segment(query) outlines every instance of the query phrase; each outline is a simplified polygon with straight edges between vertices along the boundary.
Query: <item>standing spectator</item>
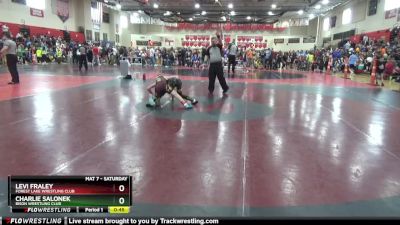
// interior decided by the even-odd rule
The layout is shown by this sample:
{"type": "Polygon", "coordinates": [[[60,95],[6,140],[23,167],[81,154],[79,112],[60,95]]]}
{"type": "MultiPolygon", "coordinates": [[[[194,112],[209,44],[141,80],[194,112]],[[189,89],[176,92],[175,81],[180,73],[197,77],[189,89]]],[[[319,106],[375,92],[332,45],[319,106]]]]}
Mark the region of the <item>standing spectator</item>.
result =
{"type": "Polygon", "coordinates": [[[366,35],[364,35],[363,38],[363,43],[364,45],[368,45],[369,41],[369,37],[366,35]]]}
{"type": "Polygon", "coordinates": [[[272,56],[272,66],[273,70],[279,69],[277,68],[279,67],[277,61],[278,63],[278,60],[279,52],[275,51],[273,51],[272,56]]]}
{"type": "MultiPolygon", "coordinates": [[[[1,69],[1,65],[5,64],[5,58],[4,58],[0,56],[0,67],[1,69]]],[[[4,45],[3,44],[3,39],[0,39],[0,51],[2,49],[4,45]]]]}
{"type": "Polygon", "coordinates": [[[297,57],[297,56],[296,52],[293,52],[291,56],[291,69],[293,69],[293,65],[297,57]]]}
{"type": "Polygon", "coordinates": [[[215,34],[217,36],[212,38],[212,46],[211,46],[207,49],[206,56],[206,60],[204,61],[209,61],[210,64],[209,69],[209,87],[208,85],[209,94],[212,95],[214,90],[215,81],[216,77],[217,77],[222,88],[224,95],[229,89],[229,88],[224,77],[223,70],[223,63],[222,59],[223,55],[222,50],[222,44],[221,37],[219,33],[215,34]]]}
{"type": "Polygon", "coordinates": [[[33,46],[31,50],[32,62],[33,64],[37,64],[38,62],[38,60],[36,52],[36,48],[34,47],[33,46]]]}
{"type": "Polygon", "coordinates": [[[73,48],[72,55],[72,63],[74,64],[79,62],[78,57],[78,51],[79,51],[77,47],[76,48],[76,44],[73,48]]]}
{"type": "Polygon", "coordinates": [[[99,66],[100,64],[100,51],[98,46],[96,44],[93,48],[92,52],[93,51],[94,62],[93,60],[93,62],[95,66],[99,66]]]}
{"type": "Polygon", "coordinates": [[[182,50],[180,49],[178,49],[178,54],[177,55],[178,61],[178,65],[181,66],[182,66],[183,62],[182,63],[182,58],[181,53],[182,55],[182,50]]]}
{"type": "Polygon", "coordinates": [[[384,58],[385,57],[381,57],[380,59],[379,57],[377,72],[376,83],[380,86],[384,86],[383,79],[383,74],[385,70],[386,62],[384,58]]]}
{"type": "Polygon", "coordinates": [[[144,48],[141,52],[141,59],[142,67],[143,67],[147,64],[146,61],[147,56],[146,51],[144,48]]]}
{"type": "Polygon", "coordinates": [[[283,59],[282,52],[280,52],[277,54],[276,61],[277,59],[276,63],[279,70],[281,70],[283,67],[283,59]]]}
{"type": "Polygon", "coordinates": [[[119,59],[118,53],[117,46],[114,46],[112,49],[112,63],[111,65],[119,64],[119,62],[118,57],[119,59]]]}
{"type": "Polygon", "coordinates": [[[247,68],[248,67],[252,67],[253,63],[253,50],[250,48],[249,48],[246,53],[247,68]]]}
{"type": "Polygon", "coordinates": [[[42,48],[40,47],[38,47],[36,51],[37,63],[39,64],[40,62],[40,65],[43,61],[42,60],[42,48]]]}
{"type": "Polygon", "coordinates": [[[186,62],[185,64],[186,59],[185,61],[186,57],[186,48],[182,48],[180,51],[179,57],[180,55],[179,62],[181,66],[185,66],[186,62]]]}
{"type": "Polygon", "coordinates": [[[288,58],[287,53],[283,53],[282,58],[282,65],[281,69],[286,69],[287,68],[286,65],[287,67],[287,62],[288,58]]]}
{"type": "Polygon", "coordinates": [[[238,49],[238,48],[235,43],[235,39],[233,39],[232,43],[229,45],[228,50],[228,77],[230,73],[231,64],[232,66],[232,74],[234,75],[235,73],[236,57],[238,49]]]}
{"type": "Polygon", "coordinates": [[[164,66],[168,66],[167,63],[167,53],[165,48],[163,48],[161,53],[162,61],[162,65],[164,66]]]}
{"type": "Polygon", "coordinates": [[[262,65],[264,68],[265,70],[266,66],[265,62],[266,60],[266,49],[264,49],[260,51],[260,58],[262,65]]]}
{"type": "Polygon", "coordinates": [[[12,78],[11,82],[7,83],[12,85],[14,84],[18,84],[20,82],[19,79],[19,74],[17,69],[17,65],[18,59],[16,53],[17,48],[16,44],[11,38],[11,36],[9,32],[5,32],[3,38],[3,47],[0,51],[0,59],[4,54],[6,55],[7,65],[12,78]]]}
{"type": "Polygon", "coordinates": [[[269,48],[268,48],[265,53],[265,66],[266,64],[265,68],[267,69],[267,66],[269,70],[272,70],[273,68],[272,63],[273,65],[273,48],[272,50],[269,48]]]}
{"type": "Polygon", "coordinates": [[[42,50],[42,61],[45,63],[43,64],[47,64],[48,58],[48,53],[45,47],[43,47],[42,50]]]}
{"type": "Polygon", "coordinates": [[[344,46],[344,47],[346,51],[347,53],[351,47],[351,45],[350,41],[347,41],[345,45],[344,46]]]}
{"type": "Polygon", "coordinates": [[[356,53],[354,52],[352,52],[351,56],[349,58],[349,64],[351,75],[352,76],[354,75],[358,59],[358,57],[356,53]]]}
{"type": "Polygon", "coordinates": [[[87,50],[87,59],[89,64],[93,67],[93,52],[91,47],[90,46],[87,50]]]}
{"type": "Polygon", "coordinates": [[[157,65],[160,66],[161,64],[161,56],[160,49],[158,48],[155,53],[156,61],[157,65]]]}
{"type": "Polygon", "coordinates": [[[26,60],[25,55],[25,49],[21,43],[18,47],[17,51],[17,55],[19,63],[25,64],[25,58],[26,60]]]}
{"type": "Polygon", "coordinates": [[[68,57],[68,63],[73,63],[73,50],[69,49],[68,52],[67,59],[68,57]]]}
{"type": "Polygon", "coordinates": [[[205,59],[206,52],[206,48],[203,47],[201,50],[201,63],[203,63],[205,59]]]}
{"type": "Polygon", "coordinates": [[[121,59],[119,64],[120,68],[121,75],[124,76],[124,79],[132,79],[132,77],[129,71],[129,69],[131,65],[128,59],[125,54],[125,56],[121,59]]]}
{"type": "Polygon", "coordinates": [[[80,56],[79,65],[79,71],[81,71],[82,67],[83,64],[84,66],[86,71],[88,70],[87,55],[87,51],[84,45],[81,45],[79,49],[80,56]]]}
{"type": "Polygon", "coordinates": [[[149,51],[149,53],[150,65],[154,67],[155,65],[155,52],[154,48],[150,48],[149,51]]]}
{"type": "Polygon", "coordinates": [[[309,52],[306,57],[307,65],[307,70],[310,70],[310,67],[313,72],[314,70],[314,65],[313,67],[314,59],[314,54],[311,52],[309,52]]]}
{"type": "Polygon", "coordinates": [[[373,59],[372,55],[368,55],[366,59],[366,71],[370,73],[372,68],[373,59]]]}
{"type": "Polygon", "coordinates": [[[169,50],[168,58],[169,66],[174,66],[174,64],[175,58],[173,49],[169,50]]]}
{"type": "Polygon", "coordinates": [[[61,64],[63,56],[62,50],[59,46],[56,50],[56,59],[58,64],[61,64]]]}
{"type": "Polygon", "coordinates": [[[24,53],[25,53],[24,57],[26,62],[29,63],[33,62],[32,61],[32,58],[30,49],[27,47],[25,47],[24,53]]]}
{"type": "Polygon", "coordinates": [[[187,63],[185,63],[188,67],[192,67],[192,62],[191,60],[192,52],[190,48],[186,53],[186,57],[185,62],[187,63]]]}

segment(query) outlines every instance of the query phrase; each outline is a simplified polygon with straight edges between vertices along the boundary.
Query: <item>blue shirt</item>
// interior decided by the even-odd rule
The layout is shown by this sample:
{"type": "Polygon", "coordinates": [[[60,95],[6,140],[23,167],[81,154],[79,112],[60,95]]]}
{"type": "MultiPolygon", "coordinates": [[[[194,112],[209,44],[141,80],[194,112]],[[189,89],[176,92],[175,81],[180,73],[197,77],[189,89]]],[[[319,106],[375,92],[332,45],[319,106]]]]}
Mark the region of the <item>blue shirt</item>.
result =
{"type": "Polygon", "coordinates": [[[269,50],[268,49],[265,53],[265,58],[268,59],[271,57],[271,51],[269,50]]]}
{"type": "Polygon", "coordinates": [[[352,54],[349,59],[349,64],[351,65],[355,65],[356,64],[358,60],[358,56],[354,54],[352,54]]]}
{"type": "Polygon", "coordinates": [[[341,52],[340,50],[337,50],[333,52],[333,57],[334,59],[338,59],[342,57],[341,52]]]}

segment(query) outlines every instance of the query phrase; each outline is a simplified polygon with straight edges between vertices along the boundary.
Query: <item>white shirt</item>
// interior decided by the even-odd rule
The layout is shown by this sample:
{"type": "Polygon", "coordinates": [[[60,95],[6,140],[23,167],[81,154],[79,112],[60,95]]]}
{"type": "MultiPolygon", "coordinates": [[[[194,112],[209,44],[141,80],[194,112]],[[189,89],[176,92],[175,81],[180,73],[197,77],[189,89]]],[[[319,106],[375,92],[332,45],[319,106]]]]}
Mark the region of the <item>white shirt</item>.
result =
{"type": "Polygon", "coordinates": [[[150,50],[150,57],[154,57],[154,49],[152,47],[150,50]]]}
{"type": "Polygon", "coordinates": [[[352,46],[351,45],[348,41],[345,45],[345,48],[348,49],[352,46]]]}
{"type": "Polygon", "coordinates": [[[229,55],[235,55],[236,56],[237,55],[237,51],[238,49],[236,45],[235,44],[231,44],[230,48],[229,49],[229,55]]]}
{"type": "Polygon", "coordinates": [[[124,60],[120,60],[120,71],[122,76],[130,75],[129,74],[129,70],[130,64],[128,60],[126,59],[124,60]]]}

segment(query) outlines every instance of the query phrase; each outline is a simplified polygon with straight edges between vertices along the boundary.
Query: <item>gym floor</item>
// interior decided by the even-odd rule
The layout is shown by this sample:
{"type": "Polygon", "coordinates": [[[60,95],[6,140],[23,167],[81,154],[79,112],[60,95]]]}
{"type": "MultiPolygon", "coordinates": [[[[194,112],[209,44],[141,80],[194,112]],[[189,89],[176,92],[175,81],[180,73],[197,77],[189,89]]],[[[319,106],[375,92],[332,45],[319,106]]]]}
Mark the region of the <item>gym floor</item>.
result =
{"type": "Polygon", "coordinates": [[[0,215],[7,215],[7,175],[131,175],[134,179],[132,216],[210,216],[233,217],[304,217],[317,216],[336,217],[359,216],[378,217],[397,216],[400,209],[400,93],[324,74],[293,71],[238,71],[234,78],[227,78],[231,90],[224,97],[217,80],[214,96],[208,96],[207,71],[184,68],[134,68],[134,80],[120,79],[118,67],[103,66],[81,73],[70,65],[20,66],[21,85],[10,86],[6,84],[10,77],[4,66],[0,70],[0,177],[0,215]],[[199,99],[199,104],[189,112],[168,96],[163,97],[161,110],[152,110],[145,107],[148,98],[146,87],[159,72],[182,75],[184,92],[199,99]]]}

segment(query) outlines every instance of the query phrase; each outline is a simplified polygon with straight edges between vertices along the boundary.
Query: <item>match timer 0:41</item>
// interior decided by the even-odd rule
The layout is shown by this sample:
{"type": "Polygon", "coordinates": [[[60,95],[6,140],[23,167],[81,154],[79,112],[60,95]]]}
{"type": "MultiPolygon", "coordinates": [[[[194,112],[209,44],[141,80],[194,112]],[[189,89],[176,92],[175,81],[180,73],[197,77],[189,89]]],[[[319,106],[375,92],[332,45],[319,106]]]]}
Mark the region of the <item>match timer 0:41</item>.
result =
{"type": "Polygon", "coordinates": [[[107,213],[125,213],[129,212],[129,208],[132,204],[132,177],[130,176],[9,176],[8,181],[9,196],[8,203],[13,212],[36,213],[107,213]]]}

